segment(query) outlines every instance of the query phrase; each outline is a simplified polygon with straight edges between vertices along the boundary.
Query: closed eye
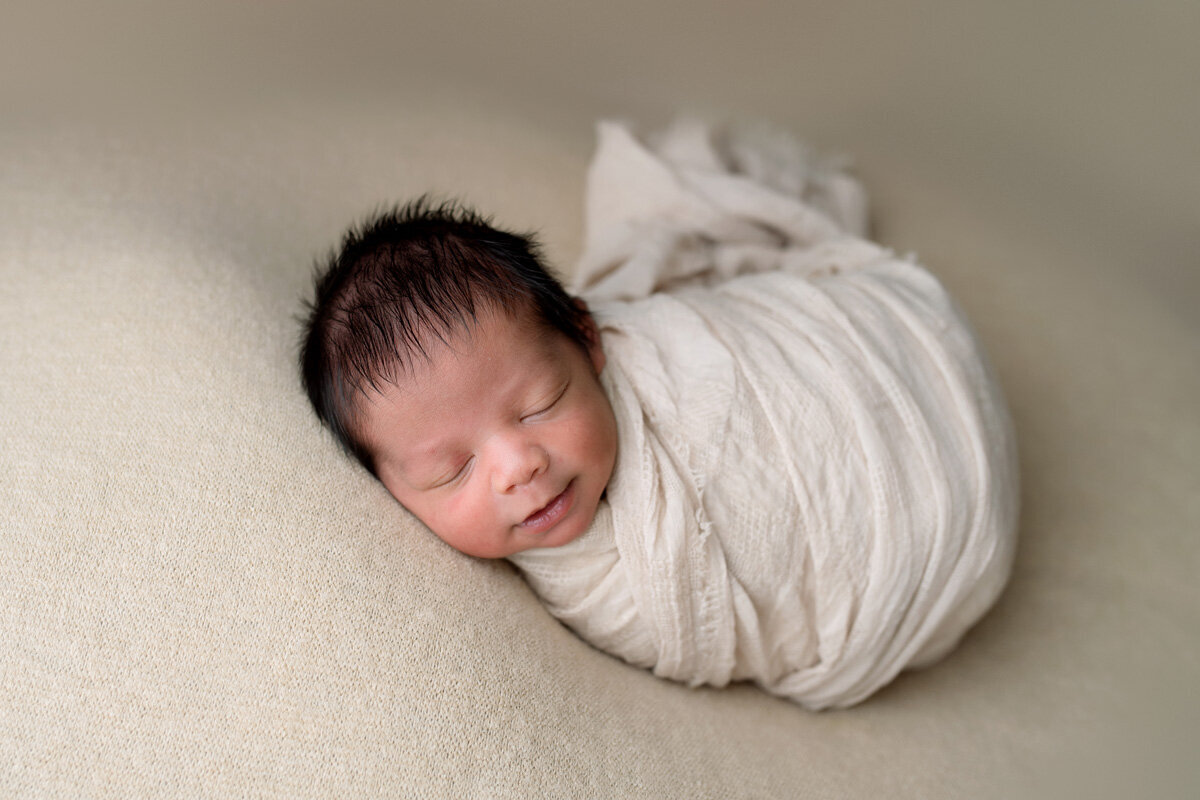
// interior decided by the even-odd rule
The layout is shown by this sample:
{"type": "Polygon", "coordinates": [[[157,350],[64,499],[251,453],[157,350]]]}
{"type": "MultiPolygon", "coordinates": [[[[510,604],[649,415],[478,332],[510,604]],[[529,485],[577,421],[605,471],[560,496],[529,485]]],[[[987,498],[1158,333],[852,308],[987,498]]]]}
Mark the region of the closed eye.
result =
{"type": "Polygon", "coordinates": [[[437,480],[428,487],[431,489],[439,488],[451,485],[467,474],[475,458],[472,457],[468,459],[453,473],[437,480]]]}
{"type": "Polygon", "coordinates": [[[524,421],[537,418],[546,413],[556,406],[565,394],[570,384],[567,382],[558,390],[550,401],[539,408],[525,415],[521,419],[524,421]]]}

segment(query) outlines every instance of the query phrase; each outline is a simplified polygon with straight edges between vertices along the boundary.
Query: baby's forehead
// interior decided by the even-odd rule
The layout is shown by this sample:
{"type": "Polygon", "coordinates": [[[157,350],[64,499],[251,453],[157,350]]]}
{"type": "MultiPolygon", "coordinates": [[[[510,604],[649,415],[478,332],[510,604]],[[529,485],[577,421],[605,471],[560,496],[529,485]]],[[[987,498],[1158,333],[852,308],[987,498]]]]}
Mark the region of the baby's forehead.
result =
{"type": "Polygon", "coordinates": [[[510,415],[541,399],[570,378],[576,368],[566,348],[520,320],[495,318],[426,345],[421,353],[390,376],[363,391],[357,410],[364,438],[379,445],[398,436],[411,444],[419,444],[449,425],[456,428],[473,424],[489,415],[510,415]]]}
{"type": "MultiPolygon", "coordinates": [[[[402,391],[421,391],[427,382],[424,378],[430,373],[454,366],[497,341],[504,341],[507,355],[519,353],[535,358],[549,356],[555,337],[566,336],[540,319],[533,310],[511,311],[501,308],[487,307],[436,329],[427,327],[416,336],[414,341],[399,343],[393,357],[382,364],[379,375],[371,383],[376,389],[382,382],[402,391]]],[[[511,361],[498,359],[488,365],[500,371],[511,361]]]]}

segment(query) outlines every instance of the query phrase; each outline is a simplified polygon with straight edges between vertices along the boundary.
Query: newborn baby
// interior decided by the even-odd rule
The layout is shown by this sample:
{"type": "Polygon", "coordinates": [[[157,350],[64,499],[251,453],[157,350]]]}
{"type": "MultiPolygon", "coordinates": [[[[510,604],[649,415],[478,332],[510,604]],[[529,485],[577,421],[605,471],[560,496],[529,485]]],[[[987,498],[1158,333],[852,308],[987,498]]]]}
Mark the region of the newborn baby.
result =
{"type": "Polygon", "coordinates": [[[677,125],[650,144],[611,123],[603,126],[589,179],[587,247],[576,280],[593,307],[570,295],[545,271],[532,239],[496,229],[468,210],[418,201],[351,230],[319,279],[301,356],[304,384],[317,414],[339,442],[440,538],[466,554],[515,562],[551,612],[595,646],[668,678],[694,685],[749,680],[813,709],[860,702],[903,670],[940,659],[993,603],[1007,578],[1014,546],[1017,499],[1014,439],[1000,395],[968,324],[932,275],[863,239],[864,203],[858,184],[787,138],[717,134],[700,125],[677,125]]]}

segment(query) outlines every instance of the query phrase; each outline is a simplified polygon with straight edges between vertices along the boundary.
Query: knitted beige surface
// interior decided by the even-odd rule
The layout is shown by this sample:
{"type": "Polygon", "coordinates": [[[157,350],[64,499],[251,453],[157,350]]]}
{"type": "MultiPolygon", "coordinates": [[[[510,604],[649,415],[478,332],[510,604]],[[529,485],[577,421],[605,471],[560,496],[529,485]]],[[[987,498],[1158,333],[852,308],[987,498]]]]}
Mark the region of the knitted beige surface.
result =
{"type": "MultiPolygon", "coordinates": [[[[854,70],[806,97],[848,150],[862,153],[887,244],[916,249],[966,307],[1000,372],[1022,444],[1023,519],[1013,580],[999,603],[945,663],[901,678],[855,710],[814,714],[749,687],[695,691],[654,678],[587,647],[548,615],[509,565],[474,561],[441,545],[335,449],[308,412],[294,372],[298,306],[313,258],[372,206],[432,189],[466,198],[511,226],[543,230],[551,259],[566,265],[578,253],[583,179],[594,117],[612,112],[598,81],[582,96],[547,69],[539,89],[548,117],[479,100],[479,93],[353,93],[335,81],[253,102],[214,103],[200,90],[228,82],[256,38],[293,29],[244,25],[230,3],[223,24],[195,25],[205,46],[194,52],[160,43],[141,68],[120,66],[128,50],[112,49],[119,81],[80,56],[71,79],[128,99],[174,57],[212,64],[218,78],[160,94],[169,106],[138,117],[5,116],[0,144],[0,797],[686,797],[690,798],[993,797],[1080,794],[1185,796],[1195,785],[1196,679],[1200,664],[1197,560],[1200,359],[1195,265],[1166,261],[1195,235],[1191,217],[1103,216],[1125,194],[1090,191],[1032,168],[1008,180],[993,137],[964,142],[953,125],[926,143],[915,121],[934,107],[917,102],[902,135],[834,114],[876,84],[854,70]],[[1041,203],[1054,223],[991,212],[1041,203]]],[[[733,76],[712,102],[784,108],[796,79],[757,85],[733,76]]],[[[47,26],[71,52],[96,27],[74,18],[47,26]]],[[[666,69],[627,108],[667,111],[653,88],[684,85],[666,69]]],[[[1145,170],[1168,197],[1188,197],[1174,172],[1145,170]]],[[[1103,164],[1112,183],[1154,154],[1103,164]]],[[[824,64],[831,51],[797,49],[797,68],[824,64]]],[[[747,59],[741,77],[777,72],[780,65],[747,59]]],[[[777,19],[746,23],[745,31],[767,33],[793,17],[777,19]]],[[[63,67],[44,50],[49,82],[63,67]]],[[[857,30],[835,14],[832,32],[857,30]]],[[[610,64],[584,45],[597,71],[610,64]]]]}

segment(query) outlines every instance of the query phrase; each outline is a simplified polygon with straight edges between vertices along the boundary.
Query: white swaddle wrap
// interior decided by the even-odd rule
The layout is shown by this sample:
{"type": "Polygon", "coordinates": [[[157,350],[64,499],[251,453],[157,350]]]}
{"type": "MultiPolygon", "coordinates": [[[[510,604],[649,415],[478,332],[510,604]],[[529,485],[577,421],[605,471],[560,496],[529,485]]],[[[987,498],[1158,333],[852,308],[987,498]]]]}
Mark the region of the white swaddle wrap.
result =
{"type": "Polygon", "coordinates": [[[679,124],[648,144],[618,124],[603,124],[587,192],[587,243],[575,290],[588,299],[601,327],[607,363],[601,377],[614,406],[619,434],[617,465],[596,521],[582,537],[561,548],[532,550],[511,557],[553,614],[595,646],[668,678],[694,685],[749,680],[811,708],[853,705],[906,669],[938,659],[988,609],[1007,580],[1014,548],[1017,505],[1015,444],[1003,401],[970,328],[938,282],[924,270],[863,239],[865,204],[859,185],[785,137],[720,135],[699,124],[679,124]]]}

